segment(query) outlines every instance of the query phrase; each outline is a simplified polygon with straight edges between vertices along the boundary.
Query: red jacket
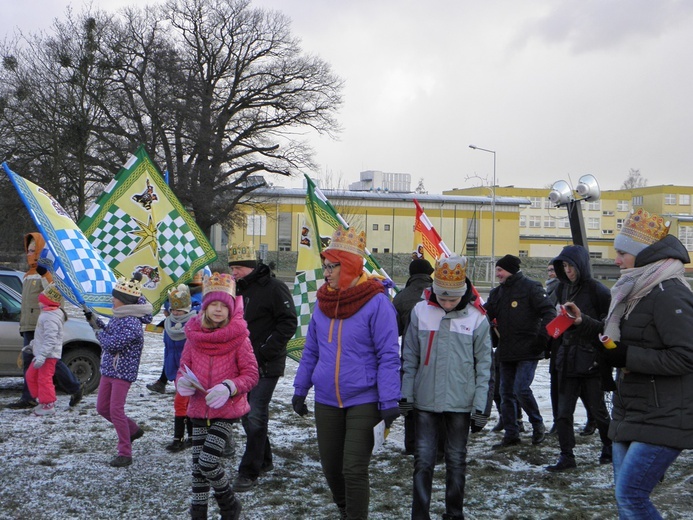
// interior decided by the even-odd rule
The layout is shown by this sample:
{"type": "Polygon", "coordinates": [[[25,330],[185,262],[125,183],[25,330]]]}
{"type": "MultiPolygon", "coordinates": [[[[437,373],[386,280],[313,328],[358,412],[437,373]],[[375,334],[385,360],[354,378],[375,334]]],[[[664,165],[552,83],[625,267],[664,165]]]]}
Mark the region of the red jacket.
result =
{"type": "Polygon", "coordinates": [[[206,393],[199,390],[191,396],[187,411],[188,417],[199,419],[236,419],[248,413],[250,409],[246,395],[257,383],[259,378],[258,365],[250,341],[246,323],[243,317],[243,307],[241,299],[237,296],[235,308],[228,325],[220,329],[209,330],[201,328],[201,316],[197,315],[190,319],[185,326],[186,342],[180,361],[180,366],[176,381],[184,374],[186,365],[195,374],[204,388],[208,390],[227,379],[231,379],[237,388],[237,393],[228,400],[221,408],[215,409],[208,406],[205,400],[206,393]]]}

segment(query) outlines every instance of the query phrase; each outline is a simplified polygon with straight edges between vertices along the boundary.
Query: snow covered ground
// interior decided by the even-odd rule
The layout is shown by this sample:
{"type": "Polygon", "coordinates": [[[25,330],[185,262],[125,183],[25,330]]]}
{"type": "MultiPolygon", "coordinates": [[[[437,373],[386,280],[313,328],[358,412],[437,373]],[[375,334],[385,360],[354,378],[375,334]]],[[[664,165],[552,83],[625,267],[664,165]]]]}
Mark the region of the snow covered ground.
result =
{"type": "MultiPolygon", "coordinates": [[[[143,438],[134,442],[132,467],[113,469],[107,463],[116,453],[116,431],[95,412],[95,394],[89,395],[73,410],[68,409],[69,396],[59,394],[59,411],[54,417],[40,418],[4,407],[19,397],[21,378],[0,378],[0,519],[186,519],[189,497],[190,451],[172,454],[163,448],[171,441],[173,424],[173,386],[169,384],[166,395],[152,394],[144,386],[160,376],[163,348],[161,335],[145,332],[145,346],[138,380],[132,385],[126,410],[147,431],[143,438]]],[[[616,518],[611,467],[598,465],[600,445],[598,436],[577,437],[577,451],[578,469],[558,475],[546,473],[544,466],[554,463],[559,451],[555,437],[537,447],[531,446],[527,432],[519,449],[499,453],[489,449],[501,436],[488,431],[496,421],[495,412],[487,429],[470,439],[465,504],[468,519],[603,519],[616,518]]],[[[282,519],[329,519],[338,517],[320,469],[312,414],[302,418],[293,413],[290,403],[296,363],[289,361],[286,376],[279,381],[271,411],[270,431],[274,450],[274,471],[261,478],[259,486],[240,495],[244,509],[242,518],[249,520],[282,519]]],[[[412,458],[402,454],[403,422],[398,419],[382,450],[374,456],[371,466],[371,518],[387,520],[410,518],[412,458]]],[[[689,451],[679,458],[653,496],[667,519],[693,518],[693,457],[689,451]]],[[[542,361],[533,387],[548,427],[551,423],[548,386],[548,364],[542,361]]],[[[444,511],[444,465],[436,470],[431,516],[439,518],[444,511]]],[[[237,454],[226,462],[226,467],[234,476],[245,439],[240,423],[236,429],[237,454]]],[[[576,429],[584,423],[584,411],[579,405],[576,417],[576,429]]],[[[210,519],[217,506],[210,505],[210,519]]]]}

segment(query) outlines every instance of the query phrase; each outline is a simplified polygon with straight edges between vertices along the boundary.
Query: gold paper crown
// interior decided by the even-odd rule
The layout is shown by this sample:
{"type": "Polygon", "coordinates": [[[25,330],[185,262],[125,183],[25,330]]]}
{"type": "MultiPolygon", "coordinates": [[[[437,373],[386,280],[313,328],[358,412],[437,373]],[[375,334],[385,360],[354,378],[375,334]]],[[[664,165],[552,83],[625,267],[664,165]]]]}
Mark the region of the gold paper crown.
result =
{"type": "Polygon", "coordinates": [[[645,209],[639,208],[627,218],[620,232],[622,234],[638,242],[649,245],[653,244],[663,238],[668,234],[671,223],[658,215],[648,213],[645,209]]]}
{"type": "Polygon", "coordinates": [[[223,292],[229,294],[234,298],[236,295],[236,284],[233,278],[230,274],[214,272],[211,276],[205,277],[203,285],[203,297],[212,292],[223,292]]]}
{"type": "Polygon", "coordinates": [[[458,290],[466,286],[466,258],[461,256],[445,258],[439,259],[436,263],[434,278],[436,284],[443,290],[458,290]]]}
{"type": "Polygon", "coordinates": [[[47,286],[43,292],[44,296],[50,300],[58,304],[62,304],[63,300],[63,296],[62,295],[57,288],[55,284],[52,283],[47,286]]]}
{"type": "Polygon", "coordinates": [[[169,301],[171,310],[191,309],[191,297],[189,288],[184,284],[180,284],[178,287],[174,288],[169,291],[168,296],[169,301]]]}
{"type": "Polygon", "coordinates": [[[257,261],[253,243],[251,242],[247,244],[235,244],[229,247],[228,256],[228,260],[229,264],[240,262],[257,261]]]}
{"type": "Polygon", "coordinates": [[[141,281],[135,278],[127,279],[122,277],[118,279],[117,284],[114,289],[115,290],[125,294],[133,296],[137,298],[141,297],[141,281]]]}
{"type": "Polygon", "coordinates": [[[332,236],[331,242],[325,251],[334,250],[344,251],[350,253],[363,257],[365,257],[366,241],[366,236],[364,231],[357,233],[353,228],[345,229],[341,226],[338,226],[332,236]]]}

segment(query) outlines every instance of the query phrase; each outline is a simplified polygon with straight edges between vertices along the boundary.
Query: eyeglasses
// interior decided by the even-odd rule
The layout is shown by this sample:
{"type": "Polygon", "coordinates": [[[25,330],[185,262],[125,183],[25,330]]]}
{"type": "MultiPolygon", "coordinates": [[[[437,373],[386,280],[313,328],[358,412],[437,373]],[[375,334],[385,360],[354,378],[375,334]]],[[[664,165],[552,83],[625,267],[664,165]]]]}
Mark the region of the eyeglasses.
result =
{"type": "Polygon", "coordinates": [[[549,272],[553,272],[556,270],[552,267],[548,268],[547,267],[547,271],[549,272]]]}
{"type": "Polygon", "coordinates": [[[335,268],[339,267],[342,264],[338,263],[334,263],[336,264],[323,264],[322,269],[326,272],[331,273],[333,272],[335,268]]]}

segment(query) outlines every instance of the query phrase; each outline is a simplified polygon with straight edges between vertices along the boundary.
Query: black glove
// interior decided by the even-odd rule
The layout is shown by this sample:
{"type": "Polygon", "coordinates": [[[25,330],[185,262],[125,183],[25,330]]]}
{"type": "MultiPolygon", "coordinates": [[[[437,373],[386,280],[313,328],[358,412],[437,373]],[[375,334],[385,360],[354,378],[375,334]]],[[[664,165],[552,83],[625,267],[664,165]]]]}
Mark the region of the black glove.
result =
{"type": "Polygon", "coordinates": [[[91,322],[93,318],[93,314],[91,311],[85,310],[84,311],[84,315],[87,322],[91,322]]]}
{"type": "Polygon", "coordinates": [[[40,265],[36,268],[37,273],[41,276],[43,276],[47,273],[47,269],[44,267],[40,265]]]}
{"type": "Polygon", "coordinates": [[[304,416],[308,413],[308,409],[306,403],[305,405],[306,396],[293,395],[292,400],[292,406],[295,412],[300,416],[304,416]]]}
{"type": "Polygon", "coordinates": [[[470,415],[471,427],[471,432],[476,433],[480,432],[485,426],[488,422],[489,416],[478,410],[477,410],[470,415]]]}
{"type": "Polygon", "coordinates": [[[626,366],[627,354],[628,346],[620,342],[616,342],[616,348],[608,349],[604,349],[604,353],[606,357],[607,362],[612,366],[617,368],[621,368],[626,366]]]}
{"type": "Polygon", "coordinates": [[[406,400],[408,399],[401,399],[399,402],[399,411],[400,415],[405,416],[407,416],[409,412],[413,412],[413,403],[408,401],[406,400]]]}
{"type": "Polygon", "coordinates": [[[384,409],[380,410],[381,418],[385,423],[385,427],[389,429],[392,424],[396,418],[400,415],[399,407],[391,407],[393,408],[384,409]]]}

